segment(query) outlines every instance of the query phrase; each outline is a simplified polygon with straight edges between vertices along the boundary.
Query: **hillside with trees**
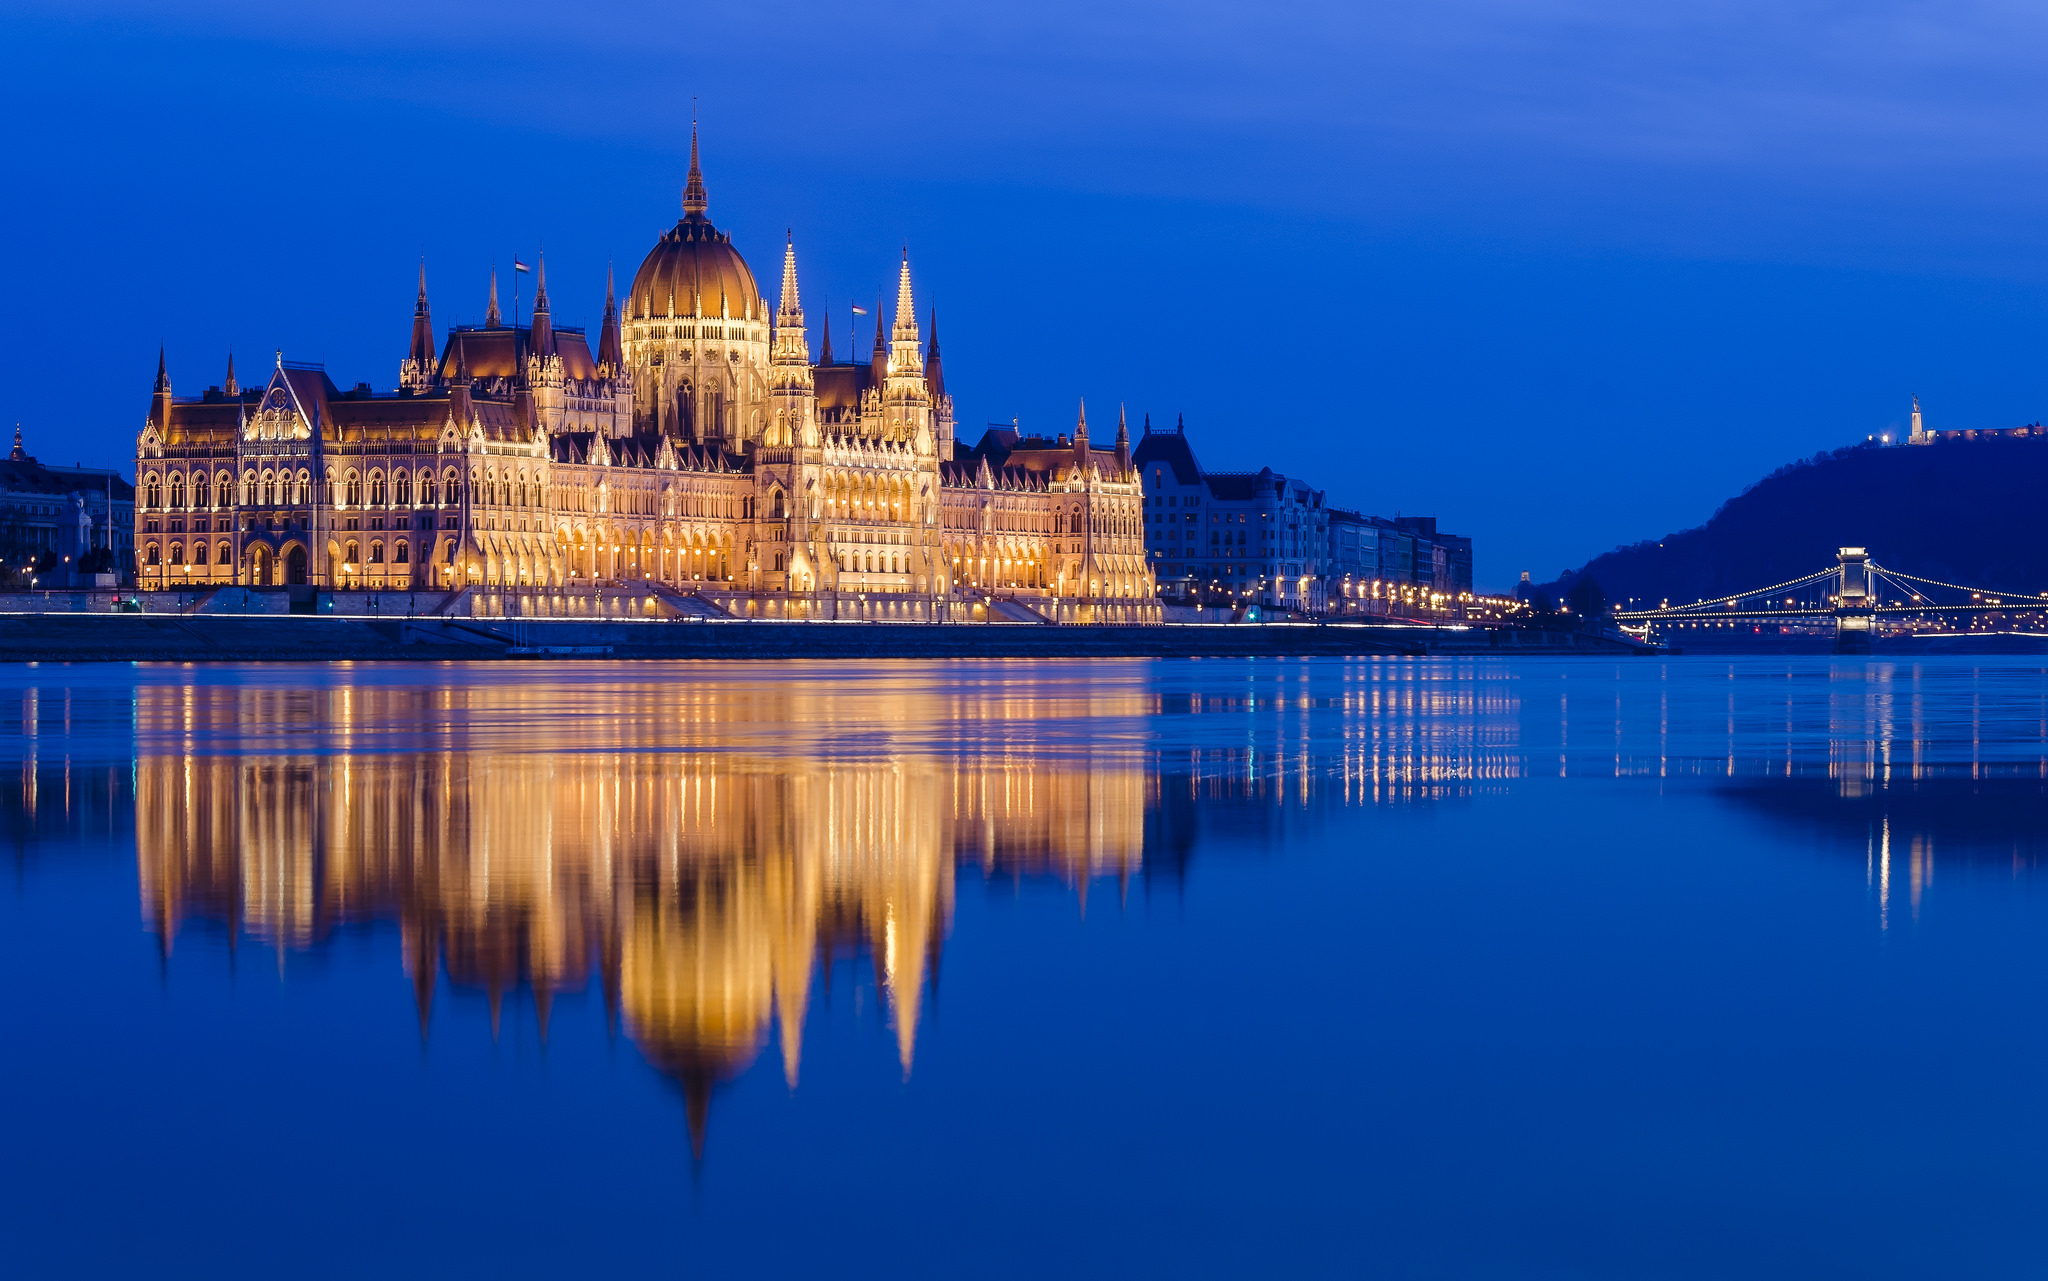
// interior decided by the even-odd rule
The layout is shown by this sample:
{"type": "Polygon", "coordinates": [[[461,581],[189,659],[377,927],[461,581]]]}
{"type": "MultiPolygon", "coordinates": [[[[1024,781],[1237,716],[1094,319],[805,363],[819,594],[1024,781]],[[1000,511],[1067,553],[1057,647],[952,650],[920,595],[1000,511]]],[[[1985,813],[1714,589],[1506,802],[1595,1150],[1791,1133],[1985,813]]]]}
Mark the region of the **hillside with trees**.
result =
{"type": "Polygon", "coordinates": [[[1839,547],[1862,546],[1882,565],[1926,577],[2019,593],[2048,592],[2048,435],[1943,440],[1926,446],[1855,446],[1782,467],[1725,503],[1704,525],[1604,553],[1548,588],[1559,597],[1589,578],[1615,607],[1711,598],[1799,577],[1834,562],[1839,547]]]}

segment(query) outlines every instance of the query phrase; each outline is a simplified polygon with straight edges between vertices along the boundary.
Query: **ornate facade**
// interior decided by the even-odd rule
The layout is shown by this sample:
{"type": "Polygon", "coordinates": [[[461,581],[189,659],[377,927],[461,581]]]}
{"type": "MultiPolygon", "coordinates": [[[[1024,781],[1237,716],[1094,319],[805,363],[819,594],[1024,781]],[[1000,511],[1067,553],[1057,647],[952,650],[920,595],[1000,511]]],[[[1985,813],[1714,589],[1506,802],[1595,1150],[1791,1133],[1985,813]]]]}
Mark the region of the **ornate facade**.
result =
{"type": "Polygon", "coordinates": [[[875,616],[946,618],[971,601],[1027,619],[1143,621],[1159,616],[1145,553],[1141,490],[1122,421],[1111,449],[1091,445],[1084,410],[1073,433],[1048,439],[992,430],[970,451],[956,447],[934,318],[919,327],[907,254],[900,267],[894,321],[866,361],[811,357],[793,242],[785,246],[779,299],[772,311],[729,236],[712,225],[694,137],[682,216],[645,258],[621,306],[610,282],[595,352],[583,330],[552,325],[543,258],[530,322],[504,324],[493,283],[484,325],[451,328],[437,351],[423,268],[398,389],[341,391],[321,367],[278,359],[262,388],[240,389],[233,375],[198,398],[175,398],[163,360],[138,446],[137,579],[145,589],[294,586],[376,592],[481,590],[505,596],[510,612],[545,611],[545,599],[638,579],[711,598],[735,612],[801,617],[875,616]]]}

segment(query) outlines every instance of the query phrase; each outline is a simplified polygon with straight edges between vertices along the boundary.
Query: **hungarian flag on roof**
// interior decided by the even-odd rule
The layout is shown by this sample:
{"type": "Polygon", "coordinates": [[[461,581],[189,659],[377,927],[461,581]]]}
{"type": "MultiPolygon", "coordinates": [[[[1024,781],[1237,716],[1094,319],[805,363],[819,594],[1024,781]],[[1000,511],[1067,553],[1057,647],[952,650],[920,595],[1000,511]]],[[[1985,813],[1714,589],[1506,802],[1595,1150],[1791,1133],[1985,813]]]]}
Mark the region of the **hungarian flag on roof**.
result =
{"type": "Polygon", "coordinates": [[[531,273],[531,267],[515,257],[513,263],[515,271],[525,273],[531,273]]]}

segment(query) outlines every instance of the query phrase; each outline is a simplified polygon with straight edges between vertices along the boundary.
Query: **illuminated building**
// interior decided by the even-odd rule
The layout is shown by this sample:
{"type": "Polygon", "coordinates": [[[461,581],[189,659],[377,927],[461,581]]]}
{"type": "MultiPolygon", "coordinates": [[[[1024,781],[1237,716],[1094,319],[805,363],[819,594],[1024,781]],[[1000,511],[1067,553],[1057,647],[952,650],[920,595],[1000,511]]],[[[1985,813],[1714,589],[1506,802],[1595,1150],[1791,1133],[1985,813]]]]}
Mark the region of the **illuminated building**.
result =
{"type": "Polygon", "coordinates": [[[935,324],[918,325],[907,253],[900,266],[893,319],[867,360],[834,361],[827,330],[820,360],[812,360],[793,243],[785,245],[779,302],[771,309],[729,235],[712,225],[694,137],[682,218],[650,250],[622,299],[609,284],[598,338],[554,323],[543,258],[530,319],[502,316],[494,275],[484,324],[451,328],[437,351],[423,265],[397,390],[340,389],[321,367],[278,359],[261,389],[225,384],[198,398],[175,398],[163,359],[137,449],[138,583],[152,590],[235,585],[408,592],[475,588],[520,600],[635,580],[698,593],[735,612],[797,617],[949,618],[999,595],[1027,614],[1067,621],[1147,621],[1160,616],[1144,551],[1139,489],[1122,421],[1110,448],[1091,444],[1084,412],[1070,437],[1027,442],[995,432],[972,450],[957,450],[935,324]]]}

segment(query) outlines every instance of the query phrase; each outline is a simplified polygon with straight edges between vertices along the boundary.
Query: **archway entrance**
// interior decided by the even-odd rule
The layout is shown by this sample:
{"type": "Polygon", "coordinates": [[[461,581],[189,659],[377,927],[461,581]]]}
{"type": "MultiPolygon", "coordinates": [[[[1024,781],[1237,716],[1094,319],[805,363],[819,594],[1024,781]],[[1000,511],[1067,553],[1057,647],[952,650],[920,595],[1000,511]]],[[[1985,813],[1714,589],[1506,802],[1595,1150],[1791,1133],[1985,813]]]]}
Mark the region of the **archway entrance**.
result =
{"type": "Polygon", "coordinates": [[[307,581],[307,556],[304,548],[295,546],[287,554],[285,558],[286,582],[290,585],[304,585],[307,581]]]}
{"type": "Polygon", "coordinates": [[[249,549],[249,586],[270,586],[270,560],[265,547],[258,545],[249,549]]]}

